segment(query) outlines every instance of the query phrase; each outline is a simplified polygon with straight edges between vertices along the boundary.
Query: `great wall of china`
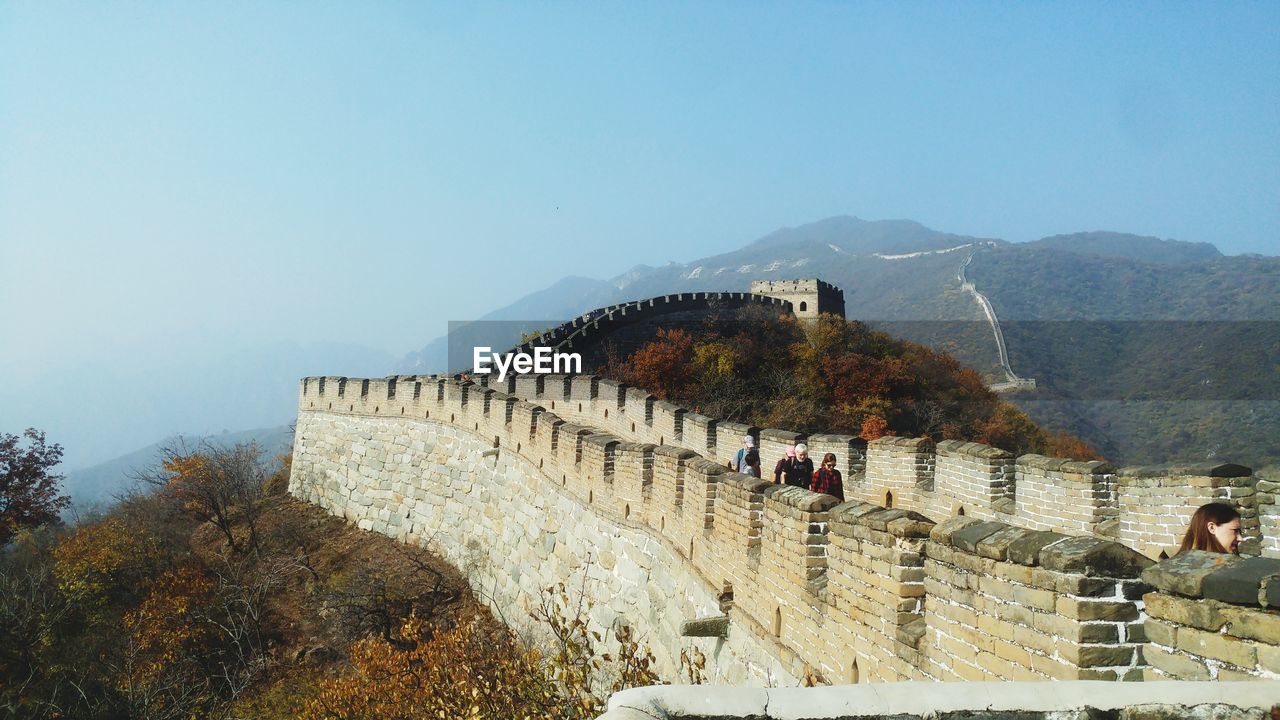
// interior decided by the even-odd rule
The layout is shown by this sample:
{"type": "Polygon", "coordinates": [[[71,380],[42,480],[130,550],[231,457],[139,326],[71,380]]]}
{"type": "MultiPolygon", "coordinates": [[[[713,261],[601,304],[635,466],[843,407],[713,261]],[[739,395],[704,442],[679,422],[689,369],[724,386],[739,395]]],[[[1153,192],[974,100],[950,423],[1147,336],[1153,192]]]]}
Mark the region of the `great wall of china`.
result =
{"type": "Polygon", "coordinates": [[[696,647],[708,657],[707,680],[722,685],[786,688],[811,675],[832,684],[962,680],[967,684],[926,685],[895,700],[872,686],[808,691],[828,713],[785,714],[802,701],[782,690],[684,695],[675,689],[620,692],[606,717],[880,717],[859,713],[872,706],[905,717],[988,709],[1007,702],[1024,717],[1058,717],[1051,697],[1088,697],[1092,706],[1136,707],[1177,701],[1180,709],[1141,717],[1180,717],[1192,700],[1261,708],[1268,697],[1280,702],[1280,518],[1275,485],[1236,465],[1138,469],[1010,453],[977,444],[891,437],[865,443],[853,437],[761,429],[700,415],[636,389],[590,375],[525,376],[486,386],[451,377],[306,378],[301,383],[290,492],[366,529],[433,546],[467,575],[474,589],[508,623],[536,642],[541,628],[528,615],[543,587],[563,581],[592,600],[591,622],[601,632],[625,621],[645,637],[664,676],[676,677],[681,649],[696,647]],[[847,502],[731,472],[725,467],[746,433],[757,437],[766,469],[794,442],[804,440],[815,454],[835,452],[845,473],[847,502]],[[1256,558],[1187,553],[1167,561],[1193,508],[1215,499],[1238,506],[1256,558]],[[1074,690],[993,692],[984,681],[1087,680],[1074,690]],[[1150,681],[1255,680],[1228,691],[1212,684],[1150,681]],[[692,698],[722,697],[725,707],[694,707],[692,698]]]}

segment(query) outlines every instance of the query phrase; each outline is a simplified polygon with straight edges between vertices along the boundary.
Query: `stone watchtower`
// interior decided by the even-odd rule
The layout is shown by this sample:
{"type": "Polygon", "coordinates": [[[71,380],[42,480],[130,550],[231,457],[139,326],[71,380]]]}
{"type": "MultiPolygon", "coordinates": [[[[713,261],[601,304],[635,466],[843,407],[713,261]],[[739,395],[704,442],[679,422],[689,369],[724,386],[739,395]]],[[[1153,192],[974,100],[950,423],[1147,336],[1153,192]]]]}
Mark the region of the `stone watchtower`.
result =
{"type": "Polygon", "coordinates": [[[794,315],[801,319],[815,319],[821,314],[829,313],[845,317],[844,295],[842,290],[817,278],[791,280],[758,280],[751,282],[751,294],[781,299],[791,303],[794,315]]]}

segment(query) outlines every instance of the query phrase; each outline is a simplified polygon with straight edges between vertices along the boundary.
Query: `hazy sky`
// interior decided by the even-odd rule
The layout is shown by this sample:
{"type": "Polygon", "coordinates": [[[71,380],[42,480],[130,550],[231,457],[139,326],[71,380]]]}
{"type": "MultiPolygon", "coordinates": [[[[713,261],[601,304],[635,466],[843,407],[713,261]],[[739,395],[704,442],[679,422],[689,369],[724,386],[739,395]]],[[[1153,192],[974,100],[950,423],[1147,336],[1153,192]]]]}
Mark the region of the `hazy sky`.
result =
{"type": "Polygon", "coordinates": [[[1280,237],[1280,3],[669,3],[0,3],[0,301],[6,324],[0,367],[9,382],[32,381],[88,364],[171,366],[268,340],[351,342],[399,355],[443,333],[446,319],[471,319],[568,274],[609,277],[636,265],[683,261],[734,248],[776,228],[845,213],[869,219],[910,218],[944,231],[1019,240],[1082,230],[1106,229],[1215,243],[1226,253],[1277,253],[1280,237]]]}

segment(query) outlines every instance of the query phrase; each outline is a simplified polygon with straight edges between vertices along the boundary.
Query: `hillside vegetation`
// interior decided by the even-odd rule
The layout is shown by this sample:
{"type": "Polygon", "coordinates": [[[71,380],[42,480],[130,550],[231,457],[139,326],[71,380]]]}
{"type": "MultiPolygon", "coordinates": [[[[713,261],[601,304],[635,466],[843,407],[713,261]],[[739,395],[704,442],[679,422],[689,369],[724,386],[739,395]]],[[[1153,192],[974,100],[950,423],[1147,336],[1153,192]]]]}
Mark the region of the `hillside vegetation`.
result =
{"type": "MultiPolygon", "coordinates": [[[[570,587],[545,588],[532,615],[545,629],[545,646],[528,646],[478,602],[458,573],[426,550],[358,529],[284,493],[289,471],[287,456],[269,472],[251,444],[232,447],[171,448],[150,477],[154,491],[135,495],[73,528],[47,526],[23,533],[0,553],[0,717],[30,720],[62,718],[168,720],[204,719],[405,720],[412,718],[538,718],[582,720],[601,714],[608,694],[625,687],[658,683],[647,648],[622,625],[607,638],[587,630],[587,606],[570,587]]],[[[689,652],[683,682],[699,682],[705,658],[689,652]]]]}
{"type": "Polygon", "coordinates": [[[612,357],[598,372],[713,417],[794,431],[851,434],[870,440],[889,434],[982,442],[1020,454],[1031,452],[1083,459],[1098,459],[1097,452],[1072,436],[1045,431],[1023,413],[987,389],[981,377],[948,354],[871,329],[862,324],[827,315],[810,324],[788,315],[757,314],[748,327],[726,335],[710,325],[704,333],[659,329],[656,339],[626,357],[612,357]]]}
{"type": "Polygon", "coordinates": [[[976,257],[969,274],[988,296],[1002,321],[1011,361],[1018,374],[1036,379],[1040,389],[1011,398],[1041,423],[1078,434],[1112,458],[1129,465],[1224,460],[1257,467],[1280,461],[1280,326],[1280,259],[1257,257],[1220,258],[1173,265],[1011,246],[985,252],[976,257]]]}

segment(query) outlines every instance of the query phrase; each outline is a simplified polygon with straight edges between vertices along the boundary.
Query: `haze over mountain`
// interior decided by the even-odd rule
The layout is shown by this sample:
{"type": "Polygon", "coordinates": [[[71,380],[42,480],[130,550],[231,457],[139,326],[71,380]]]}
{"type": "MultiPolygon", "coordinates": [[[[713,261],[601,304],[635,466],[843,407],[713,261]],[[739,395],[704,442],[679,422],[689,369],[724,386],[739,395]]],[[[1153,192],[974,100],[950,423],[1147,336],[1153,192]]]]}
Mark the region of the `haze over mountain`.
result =
{"type": "MultiPolygon", "coordinates": [[[[607,280],[567,278],[480,318],[487,321],[528,321],[505,326],[511,345],[524,330],[546,326],[616,302],[687,291],[747,291],[752,280],[818,276],[845,289],[846,316],[878,325],[900,336],[948,350],[995,381],[1003,380],[992,329],[976,297],[962,282],[961,271],[991,303],[1005,333],[1014,372],[1039,382],[1039,389],[1010,396],[1046,425],[1078,434],[1119,462],[1146,463],[1224,458],[1263,466],[1280,459],[1280,442],[1273,432],[1280,422],[1280,365],[1267,359],[1280,357],[1280,257],[1223,255],[1212,245],[1108,232],[1074,233],[1021,244],[940,232],[908,220],[869,221],[845,215],[773,232],[733,252],[657,267],[640,266],[607,280]]],[[[445,366],[446,338],[439,338],[393,366],[395,372],[437,372],[445,366]]]]}
{"type": "Polygon", "coordinates": [[[194,450],[207,444],[224,449],[243,443],[256,443],[263,452],[265,460],[269,460],[291,449],[293,437],[292,424],[277,427],[235,432],[225,432],[210,436],[176,437],[158,442],[105,462],[67,473],[63,485],[64,492],[72,496],[75,511],[83,511],[91,508],[96,504],[107,505],[121,492],[133,486],[139,473],[157,469],[165,447],[175,448],[181,446],[194,450]]]}

